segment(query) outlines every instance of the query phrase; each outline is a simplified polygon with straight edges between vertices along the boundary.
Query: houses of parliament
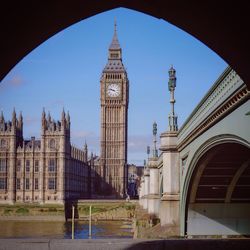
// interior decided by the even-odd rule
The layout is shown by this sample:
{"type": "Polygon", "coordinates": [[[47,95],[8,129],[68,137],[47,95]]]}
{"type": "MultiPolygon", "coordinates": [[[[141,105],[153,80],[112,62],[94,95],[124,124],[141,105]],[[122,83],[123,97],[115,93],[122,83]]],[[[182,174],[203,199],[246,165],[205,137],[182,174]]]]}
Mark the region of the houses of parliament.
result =
{"type": "Polygon", "coordinates": [[[85,142],[84,149],[79,149],[71,145],[70,138],[70,115],[63,110],[59,121],[54,121],[49,114],[43,110],[41,116],[41,138],[38,140],[34,137],[26,141],[23,136],[23,117],[21,112],[18,116],[14,109],[11,121],[5,120],[3,112],[0,115],[0,204],[5,203],[10,204],[27,202],[30,203],[63,203],[69,199],[98,198],[123,198],[127,190],[127,177],[128,173],[127,160],[127,139],[128,117],[129,83],[126,71],[122,61],[122,51],[117,36],[116,23],[113,38],[109,48],[108,61],[102,73],[100,84],[101,110],[101,117],[100,156],[88,156],[88,148],[85,142]]]}

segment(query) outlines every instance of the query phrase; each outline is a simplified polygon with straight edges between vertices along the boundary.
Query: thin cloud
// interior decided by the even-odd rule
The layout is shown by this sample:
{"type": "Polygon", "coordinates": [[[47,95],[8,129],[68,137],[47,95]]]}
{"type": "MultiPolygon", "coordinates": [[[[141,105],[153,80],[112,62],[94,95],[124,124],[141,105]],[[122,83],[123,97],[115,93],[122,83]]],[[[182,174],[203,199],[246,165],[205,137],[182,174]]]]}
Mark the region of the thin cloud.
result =
{"type": "Polygon", "coordinates": [[[4,89],[8,87],[12,87],[16,88],[19,87],[25,83],[25,79],[19,74],[14,74],[8,77],[4,80],[2,82],[0,85],[2,89],[4,89]]]}
{"type": "Polygon", "coordinates": [[[83,130],[79,131],[73,131],[71,132],[71,136],[74,138],[83,138],[90,137],[90,136],[94,137],[94,133],[90,131],[86,131],[83,130]]]}
{"type": "MultiPolygon", "coordinates": [[[[150,135],[134,135],[128,137],[128,153],[130,160],[130,161],[137,162],[135,161],[141,162],[143,158],[141,156],[145,157],[145,156],[147,153],[147,146],[150,146],[150,154],[152,154],[153,142],[153,137],[150,135]],[[131,156],[134,157],[136,157],[131,155],[137,155],[139,157],[134,159],[131,159],[131,156]]],[[[159,152],[159,147],[160,141],[158,137],[156,146],[159,152]]]]}
{"type": "Polygon", "coordinates": [[[135,135],[133,136],[129,136],[128,139],[128,148],[129,152],[142,152],[146,151],[146,149],[147,145],[151,145],[151,143],[152,139],[150,135],[135,135]]]}
{"type": "Polygon", "coordinates": [[[12,86],[17,87],[23,84],[24,82],[24,78],[23,80],[22,76],[18,75],[14,75],[9,81],[9,84],[12,86]]]}

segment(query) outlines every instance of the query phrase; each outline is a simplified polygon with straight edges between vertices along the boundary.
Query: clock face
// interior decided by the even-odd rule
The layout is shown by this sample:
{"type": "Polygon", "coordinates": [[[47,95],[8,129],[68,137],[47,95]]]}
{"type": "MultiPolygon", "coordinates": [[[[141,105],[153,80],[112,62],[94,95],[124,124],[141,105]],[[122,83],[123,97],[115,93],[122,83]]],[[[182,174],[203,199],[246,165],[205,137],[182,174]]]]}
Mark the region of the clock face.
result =
{"type": "Polygon", "coordinates": [[[113,83],[111,84],[109,84],[107,88],[107,95],[110,97],[117,97],[119,96],[121,91],[120,92],[120,88],[119,84],[113,83]]]}

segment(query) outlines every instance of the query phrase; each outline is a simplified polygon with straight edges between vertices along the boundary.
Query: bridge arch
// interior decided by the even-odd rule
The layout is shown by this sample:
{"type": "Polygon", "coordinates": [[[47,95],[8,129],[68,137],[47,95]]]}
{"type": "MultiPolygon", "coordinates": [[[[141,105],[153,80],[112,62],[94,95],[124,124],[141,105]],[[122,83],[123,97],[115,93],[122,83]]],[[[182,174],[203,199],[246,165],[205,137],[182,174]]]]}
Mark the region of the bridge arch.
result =
{"type": "Polygon", "coordinates": [[[193,159],[191,160],[183,187],[181,199],[181,230],[182,234],[195,235],[201,234],[212,235],[220,235],[224,234],[229,235],[246,234],[250,234],[250,150],[250,146],[247,141],[234,135],[224,134],[212,138],[201,146],[194,155],[193,159]]]}

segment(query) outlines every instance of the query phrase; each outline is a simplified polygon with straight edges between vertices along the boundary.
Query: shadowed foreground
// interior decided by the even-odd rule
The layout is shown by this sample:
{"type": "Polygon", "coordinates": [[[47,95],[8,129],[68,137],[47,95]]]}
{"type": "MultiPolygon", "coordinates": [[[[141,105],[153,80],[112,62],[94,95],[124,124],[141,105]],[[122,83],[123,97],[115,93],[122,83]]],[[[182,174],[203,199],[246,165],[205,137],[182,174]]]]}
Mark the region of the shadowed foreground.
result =
{"type": "Polygon", "coordinates": [[[170,250],[189,249],[200,249],[204,250],[211,249],[221,249],[225,250],[238,249],[244,250],[245,249],[250,249],[250,239],[183,239],[154,240],[139,240],[123,239],[101,240],[77,240],[43,239],[0,239],[0,250],[5,250],[10,249],[16,250],[16,249],[20,250],[25,249],[25,250],[34,249],[43,250],[80,249],[100,249],[104,250],[113,249],[144,249],[142,250],[151,249],[166,249],[170,250]]]}

